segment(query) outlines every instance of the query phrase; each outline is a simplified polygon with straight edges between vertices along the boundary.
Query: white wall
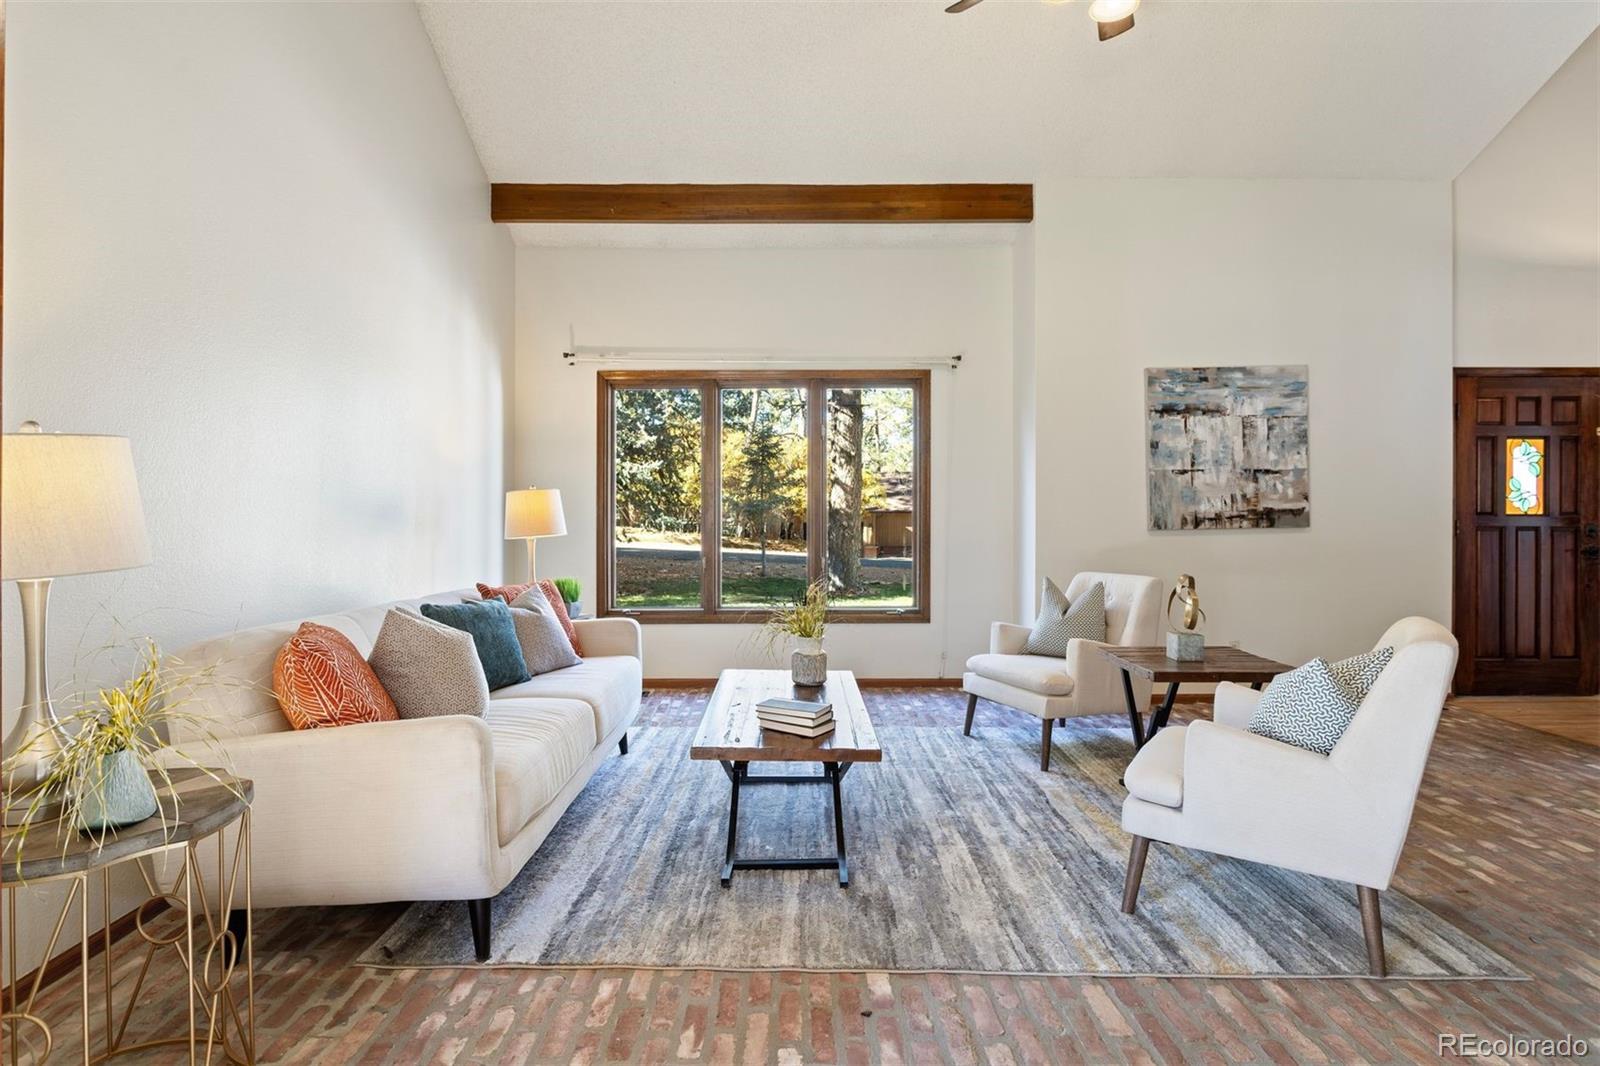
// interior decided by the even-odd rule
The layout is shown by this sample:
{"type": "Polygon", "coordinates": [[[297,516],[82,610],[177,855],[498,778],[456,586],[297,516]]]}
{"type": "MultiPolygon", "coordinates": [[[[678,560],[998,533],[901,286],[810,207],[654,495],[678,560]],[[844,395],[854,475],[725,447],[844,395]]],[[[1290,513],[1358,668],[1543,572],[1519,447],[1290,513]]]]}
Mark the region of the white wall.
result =
{"type": "Polygon", "coordinates": [[[1208,638],[1292,662],[1369,647],[1389,621],[1412,612],[1447,620],[1450,594],[1450,198],[1446,183],[1109,180],[1040,183],[1035,190],[1038,570],[1061,580],[1084,568],[1159,575],[1169,590],[1178,572],[1194,574],[1209,618],[1208,638]],[[1145,367],[1306,363],[1310,369],[1310,525],[1308,529],[1152,533],[1147,530],[1143,374],[1145,367]]]}
{"type": "Polygon", "coordinates": [[[1015,560],[1013,604],[1013,621],[1029,621],[1039,583],[1036,567],[1038,548],[1037,486],[1039,459],[1037,448],[1037,368],[1036,337],[1037,307],[1034,227],[1030,226],[1013,248],[1013,386],[1012,427],[1015,455],[1013,477],[1016,506],[1016,535],[1012,548],[1015,560]]]}
{"type": "MultiPolygon", "coordinates": [[[[508,236],[487,221],[488,185],[413,7],[405,4],[79,5],[10,2],[8,11],[4,363],[5,429],[31,418],[54,430],[123,434],[132,439],[155,562],[141,571],[58,580],[51,605],[54,680],[71,679],[77,647],[97,647],[113,618],[169,648],[231,628],[452,587],[499,571],[506,390],[511,368],[513,254],[508,236]]],[[[6,718],[19,701],[21,648],[15,592],[4,589],[4,645],[6,718]]]]}
{"type": "MultiPolygon", "coordinates": [[[[1013,613],[1012,354],[1011,249],[1004,247],[886,248],[592,249],[518,248],[515,481],[562,489],[569,535],[539,542],[540,574],[580,576],[592,604],[596,553],[596,366],[561,366],[560,354],[572,343],[608,345],[791,348],[859,356],[868,368],[876,361],[965,353],[959,372],[935,371],[932,386],[932,623],[835,626],[829,636],[830,661],[866,676],[927,678],[955,673],[984,638],[989,622],[1013,613]]],[[[727,666],[770,663],[751,643],[749,625],[647,625],[645,672],[649,677],[711,677],[727,666]]]]}
{"type": "Polygon", "coordinates": [[[1590,37],[1454,182],[1455,250],[1455,363],[1464,366],[1600,366],[1600,35],[1590,37]]]}

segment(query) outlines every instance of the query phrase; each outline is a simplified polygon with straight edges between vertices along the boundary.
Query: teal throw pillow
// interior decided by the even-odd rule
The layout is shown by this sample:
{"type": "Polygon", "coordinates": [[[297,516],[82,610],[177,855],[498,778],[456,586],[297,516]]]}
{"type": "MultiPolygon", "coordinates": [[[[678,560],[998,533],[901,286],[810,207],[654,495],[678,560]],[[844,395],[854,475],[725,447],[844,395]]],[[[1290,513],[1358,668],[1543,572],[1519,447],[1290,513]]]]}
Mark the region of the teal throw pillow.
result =
{"type": "Polygon", "coordinates": [[[489,688],[493,690],[528,681],[530,677],[510,610],[504,601],[496,598],[457,604],[421,604],[420,611],[425,617],[471,634],[489,688]]]}

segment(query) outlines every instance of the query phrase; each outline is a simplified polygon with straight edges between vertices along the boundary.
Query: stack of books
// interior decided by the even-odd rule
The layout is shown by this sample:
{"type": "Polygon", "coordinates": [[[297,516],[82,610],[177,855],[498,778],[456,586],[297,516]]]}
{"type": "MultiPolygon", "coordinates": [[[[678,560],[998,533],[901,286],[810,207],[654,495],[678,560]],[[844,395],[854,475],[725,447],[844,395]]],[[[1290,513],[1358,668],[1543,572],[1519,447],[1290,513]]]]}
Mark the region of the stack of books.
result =
{"type": "Polygon", "coordinates": [[[756,712],[763,729],[807,737],[818,737],[833,731],[834,726],[831,703],[777,698],[768,698],[757,704],[756,712]]]}

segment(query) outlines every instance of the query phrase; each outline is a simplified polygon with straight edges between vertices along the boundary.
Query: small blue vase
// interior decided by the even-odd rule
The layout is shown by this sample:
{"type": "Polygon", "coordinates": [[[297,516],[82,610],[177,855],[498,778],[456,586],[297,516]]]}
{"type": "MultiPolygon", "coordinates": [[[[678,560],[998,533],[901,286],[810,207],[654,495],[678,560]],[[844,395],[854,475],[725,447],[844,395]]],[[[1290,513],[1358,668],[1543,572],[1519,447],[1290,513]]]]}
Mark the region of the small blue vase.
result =
{"type": "Polygon", "coordinates": [[[155,791],[146,770],[132,751],[122,750],[104,757],[89,779],[81,784],[84,790],[78,822],[80,832],[101,832],[142,821],[153,816],[158,808],[155,791]]]}

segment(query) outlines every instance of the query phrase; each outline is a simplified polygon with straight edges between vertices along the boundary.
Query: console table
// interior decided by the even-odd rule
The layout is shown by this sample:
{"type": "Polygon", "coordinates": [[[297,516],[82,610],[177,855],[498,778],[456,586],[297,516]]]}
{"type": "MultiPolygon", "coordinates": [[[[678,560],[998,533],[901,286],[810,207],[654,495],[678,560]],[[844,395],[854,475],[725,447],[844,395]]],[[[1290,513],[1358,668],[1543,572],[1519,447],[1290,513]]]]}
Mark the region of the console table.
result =
{"type": "Polygon", "coordinates": [[[37,1063],[49,1060],[56,1044],[54,1031],[35,1009],[48,965],[74,907],[78,914],[82,1062],[86,1065],[157,1047],[187,1047],[188,1063],[213,1062],[213,1056],[239,1065],[256,1063],[251,911],[250,822],[251,781],[215,771],[175,767],[165,778],[151,773],[161,811],[147,820],[100,834],[85,834],[54,820],[32,824],[19,850],[12,835],[0,857],[0,888],[11,930],[17,929],[17,892],[25,888],[55,882],[68,888],[38,968],[29,977],[20,971],[15,934],[8,944],[5,975],[8,991],[0,1005],[7,1062],[18,1062],[26,1048],[37,1063]],[[156,953],[175,951],[188,978],[187,1030],[174,1036],[127,1042],[128,1025],[139,1003],[156,953]],[[129,861],[135,863],[150,894],[134,911],[135,928],[146,954],[119,1015],[114,994],[115,957],[111,935],[111,869],[129,861]],[[103,897],[101,938],[105,1030],[97,1045],[91,1031],[89,878],[98,876],[103,897]],[[177,868],[171,885],[162,886],[150,866],[179,850],[164,865],[177,868]],[[170,908],[178,915],[176,926],[156,919],[170,908]],[[206,841],[214,842],[203,861],[197,850],[206,841]]]}
{"type": "Polygon", "coordinates": [[[1114,665],[1121,669],[1125,699],[1136,750],[1167,724],[1179,687],[1183,683],[1213,683],[1225,681],[1246,684],[1258,690],[1274,677],[1291,669],[1288,665],[1228,646],[1207,647],[1204,659],[1189,661],[1172,660],[1163,647],[1130,647],[1103,645],[1098,649],[1114,665]],[[1133,675],[1168,686],[1162,703],[1152,716],[1146,730],[1132,686],[1133,675]]]}

